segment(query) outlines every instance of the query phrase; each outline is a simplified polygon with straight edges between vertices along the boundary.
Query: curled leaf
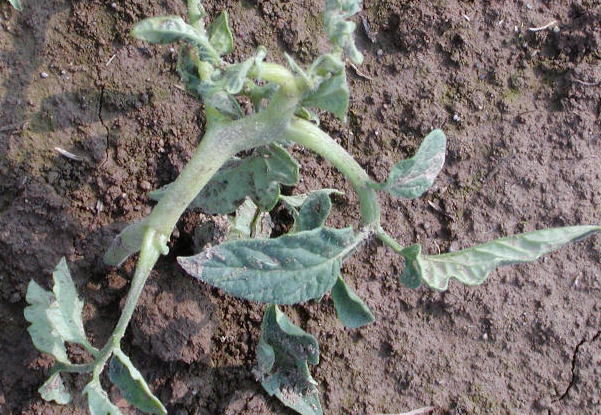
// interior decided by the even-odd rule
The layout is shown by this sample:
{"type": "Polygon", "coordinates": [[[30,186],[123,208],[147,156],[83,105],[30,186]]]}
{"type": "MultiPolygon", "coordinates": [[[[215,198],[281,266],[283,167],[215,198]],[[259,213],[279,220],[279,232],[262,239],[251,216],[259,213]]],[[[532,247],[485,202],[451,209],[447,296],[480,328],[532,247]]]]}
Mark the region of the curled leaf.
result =
{"type": "Polygon", "coordinates": [[[223,11],[211,24],[209,30],[209,39],[211,44],[219,55],[223,55],[229,53],[233,50],[233,36],[229,27],[228,15],[226,11],[223,11]]]}
{"type": "Polygon", "coordinates": [[[52,375],[38,390],[43,399],[47,401],[54,401],[58,403],[63,405],[67,404],[71,401],[71,397],[69,393],[65,387],[59,373],[57,372],[52,375]]]}
{"type": "Polygon", "coordinates": [[[394,166],[387,181],[381,187],[393,196],[413,199],[420,196],[431,187],[435,179],[440,172],[444,164],[446,147],[446,138],[444,134],[441,130],[435,130],[426,136],[417,153],[413,158],[402,160],[394,166]]]}
{"type": "Polygon", "coordinates": [[[300,208],[298,220],[299,222],[298,226],[300,231],[315,229],[324,225],[326,220],[330,213],[332,207],[332,203],[329,196],[331,192],[327,189],[313,192],[309,194],[307,198],[303,203],[300,208]]]}
{"type": "Polygon", "coordinates": [[[153,395],[143,377],[130,360],[122,351],[115,351],[109,366],[109,375],[110,379],[119,389],[128,402],[146,413],[159,414],[165,415],[167,412],[161,402],[153,395]]]}
{"type": "Polygon", "coordinates": [[[361,64],[363,60],[363,56],[356,48],[353,36],[356,26],[354,22],[346,20],[358,12],[361,4],[361,0],[326,0],[326,10],[324,14],[324,23],[327,36],[334,48],[344,50],[349,59],[356,64],[361,64]]]}
{"type": "Polygon", "coordinates": [[[346,80],[346,73],[343,71],[320,83],[316,91],[309,94],[303,101],[304,106],[316,107],[331,112],[344,122],[349,104],[349,92],[346,80]]]}
{"type": "Polygon", "coordinates": [[[499,266],[534,261],[544,254],[555,250],[568,243],[579,240],[601,230],[600,226],[575,226],[542,230],[510,236],[460,251],[439,255],[422,255],[420,245],[415,245],[402,251],[407,261],[407,266],[401,278],[402,282],[413,288],[419,285],[417,280],[422,281],[431,288],[442,291],[447,289],[450,278],[454,278],[467,285],[477,285],[482,283],[493,269],[499,266]]]}
{"type": "Polygon", "coordinates": [[[351,228],[335,229],[322,227],[310,231],[306,231],[291,235],[285,235],[275,239],[256,239],[231,241],[208,249],[195,256],[187,257],[178,257],[178,262],[193,277],[224,290],[226,293],[249,300],[269,303],[286,304],[293,304],[321,297],[332,287],[336,280],[343,260],[350,254],[363,239],[364,233],[356,237],[351,228]]]}
{"type": "Polygon", "coordinates": [[[87,384],[82,393],[88,396],[88,405],[91,415],[121,415],[121,413],[117,406],[111,403],[106,393],[102,388],[98,380],[94,379],[87,384]]]}
{"type": "Polygon", "coordinates": [[[276,397],[285,405],[303,415],[322,415],[318,391],[316,387],[317,383],[309,373],[308,364],[317,364],[319,360],[319,346],[316,339],[291,322],[286,315],[279,310],[277,306],[271,305],[266,308],[263,319],[261,336],[258,347],[257,354],[258,367],[262,380],[262,385],[269,394],[276,397]]]}
{"type": "Polygon", "coordinates": [[[354,293],[341,277],[338,277],[338,279],[332,290],[332,298],[337,312],[337,316],[344,326],[352,329],[361,327],[376,321],[370,310],[360,297],[354,293]]]}
{"type": "Polygon", "coordinates": [[[113,241],[103,258],[104,262],[108,265],[115,266],[120,266],[129,256],[138,252],[141,248],[146,228],[146,224],[145,219],[141,221],[132,223],[122,230],[113,241]]]}

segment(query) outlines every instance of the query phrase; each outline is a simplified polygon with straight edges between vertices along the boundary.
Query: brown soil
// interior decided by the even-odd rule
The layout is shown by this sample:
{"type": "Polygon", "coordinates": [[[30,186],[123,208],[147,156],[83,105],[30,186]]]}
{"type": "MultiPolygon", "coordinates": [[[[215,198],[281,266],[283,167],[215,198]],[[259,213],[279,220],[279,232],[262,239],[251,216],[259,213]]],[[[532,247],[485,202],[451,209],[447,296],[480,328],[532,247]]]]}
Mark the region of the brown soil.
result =
{"type": "MultiPolygon", "coordinates": [[[[601,222],[601,5],[599,1],[472,1],[366,0],[356,38],[366,58],[359,72],[348,68],[352,99],[348,125],[326,116],[322,125],[380,181],[395,162],[414,153],[425,133],[441,126],[450,138],[446,165],[434,188],[416,202],[382,197],[384,227],[405,245],[418,240],[430,254],[458,249],[504,235],[547,227],[601,222]],[[528,31],[556,19],[559,30],[528,31]]],[[[145,193],[174,179],[192,153],[203,130],[202,106],[180,90],[171,47],[148,47],[127,37],[132,24],[147,16],[186,13],[181,0],[149,1],[51,0],[43,2],[25,1],[25,12],[17,13],[3,0],[0,12],[0,414],[87,413],[81,398],[66,408],[43,402],[37,391],[53,362],[35,350],[26,331],[24,293],[31,278],[49,288],[52,268],[65,255],[85,304],[86,329],[92,342],[100,347],[116,323],[135,263],[131,258],[120,270],[103,267],[100,257],[123,223],[145,216],[153,205],[145,193]],[[60,156],[53,147],[60,147],[82,156],[80,163],[60,156]]],[[[325,414],[396,413],[435,404],[439,414],[599,414],[601,410],[601,237],[595,236],[530,265],[500,268],[483,286],[468,288],[453,283],[446,293],[406,289],[397,282],[403,261],[377,242],[367,245],[343,266],[344,277],[369,304],[378,320],[366,328],[346,331],[336,319],[331,299],[286,308],[286,313],[321,342],[322,360],[312,372],[319,383],[325,414]]],[[[240,301],[194,281],[180,270],[173,255],[190,251],[199,215],[186,214],[171,242],[173,253],[159,261],[122,345],[172,414],[262,414],[291,413],[263,392],[252,374],[263,306],[240,301]]],[[[305,64],[327,47],[321,32],[322,0],[205,1],[210,16],[227,7],[236,36],[235,59],[251,54],[257,45],[267,45],[271,59],[282,62],[282,48],[305,64]]],[[[293,193],[329,186],[343,190],[329,224],[335,226],[358,222],[357,202],[350,187],[331,166],[298,147],[293,152],[302,164],[303,180],[293,193]]],[[[113,388],[110,396],[128,413],[134,413],[113,388]]],[[[72,375],[70,385],[81,390],[87,378],[72,375]]],[[[73,359],[86,358],[72,347],[73,359]]]]}

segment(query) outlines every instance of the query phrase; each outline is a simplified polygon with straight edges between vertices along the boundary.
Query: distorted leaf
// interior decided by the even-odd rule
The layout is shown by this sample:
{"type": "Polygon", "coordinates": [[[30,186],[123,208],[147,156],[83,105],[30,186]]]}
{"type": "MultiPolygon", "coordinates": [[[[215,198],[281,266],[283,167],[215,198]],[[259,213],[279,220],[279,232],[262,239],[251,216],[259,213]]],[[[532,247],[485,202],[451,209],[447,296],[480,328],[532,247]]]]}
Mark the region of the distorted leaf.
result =
{"type": "Polygon", "coordinates": [[[244,203],[239,206],[235,213],[235,216],[229,216],[228,219],[230,226],[230,233],[227,240],[239,239],[258,238],[269,238],[273,227],[273,223],[268,212],[261,211],[251,200],[247,198],[244,203]]]}
{"type": "Polygon", "coordinates": [[[316,107],[331,112],[343,121],[345,120],[349,101],[349,92],[346,80],[345,72],[341,72],[322,82],[321,82],[317,90],[309,94],[303,101],[302,105],[316,107]]]}
{"type": "Polygon", "coordinates": [[[345,327],[353,329],[361,327],[376,321],[370,310],[360,297],[354,293],[341,277],[338,277],[337,281],[333,287],[331,293],[338,319],[342,322],[345,327]]]}
{"type": "Polygon", "coordinates": [[[223,55],[229,53],[233,50],[233,36],[229,27],[228,13],[224,10],[211,24],[209,28],[209,39],[212,46],[219,55],[223,55]]]}
{"type": "Polygon", "coordinates": [[[326,0],[326,10],[324,14],[324,22],[326,33],[330,42],[336,50],[338,48],[343,50],[351,61],[356,64],[361,64],[363,60],[363,56],[356,48],[353,36],[356,26],[354,22],[345,20],[358,12],[361,4],[361,0],[326,0]]]}
{"type": "Polygon", "coordinates": [[[431,187],[435,179],[440,172],[444,164],[446,147],[446,138],[444,134],[441,130],[435,130],[426,136],[416,155],[412,158],[401,161],[394,166],[387,181],[382,188],[394,196],[410,199],[416,198],[420,196],[431,187]]]}
{"type": "Polygon", "coordinates": [[[112,266],[119,266],[130,256],[140,251],[146,229],[146,224],[145,219],[141,221],[132,223],[122,230],[113,241],[104,256],[103,259],[106,264],[112,266]]]}
{"type": "Polygon", "coordinates": [[[121,415],[120,409],[111,403],[106,393],[102,388],[98,380],[94,379],[88,383],[82,392],[83,394],[87,394],[88,401],[88,405],[91,415],[121,415]]]}
{"type": "Polygon", "coordinates": [[[47,401],[54,401],[59,404],[65,405],[71,401],[71,397],[69,393],[65,387],[61,378],[60,373],[57,372],[52,375],[38,390],[42,398],[47,401]]]}
{"type": "Polygon", "coordinates": [[[330,198],[330,192],[326,190],[311,192],[300,208],[299,212],[298,225],[300,231],[315,229],[324,225],[326,220],[330,213],[332,206],[330,198]]]}
{"type": "Polygon", "coordinates": [[[207,14],[200,0],[188,0],[187,7],[188,5],[188,14],[190,22],[190,25],[194,27],[202,33],[205,33],[204,18],[207,14]]]}
{"type": "MultiPolygon", "coordinates": [[[[248,195],[263,211],[270,211],[278,201],[280,193],[279,184],[292,185],[298,183],[298,164],[283,147],[273,144],[266,147],[261,147],[253,154],[242,159],[233,159],[226,163],[211,179],[189,206],[191,208],[199,208],[210,214],[226,214],[233,213],[248,195]]],[[[159,200],[167,191],[170,185],[166,185],[159,189],[148,194],[153,200],[159,200]]]]}
{"type": "Polygon", "coordinates": [[[122,394],[128,402],[146,413],[159,414],[167,414],[166,410],[160,401],[153,395],[143,377],[130,360],[123,352],[116,350],[110,362],[109,369],[109,377],[112,383],[118,387],[122,394]]]}
{"type": "Polygon", "coordinates": [[[197,255],[189,257],[178,257],[178,262],[189,274],[202,281],[222,289],[229,294],[249,300],[281,304],[293,304],[321,297],[330,289],[335,282],[342,263],[346,256],[352,252],[364,236],[356,237],[351,228],[341,229],[321,228],[290,235],[285,235],[275,239],[255,239],[230,241],[204,251],[197,255]]]}
{"type": "Polygon", "coordinates": [[[16,10],[21,11],[22,11],[22,9],[21,0],[9,0],[10,3],[16,10]]]}
{"type": "Polygon", "coordinates": [[[64,341],[81,344],[87,347],[89,346],[85,333],[82,320],[83,302],[79,299],[64,256],[54,270],[53,275],[54,286],[53,287],[54,299],[47,311],[47,316],[54,328],[64,341]]]}
{"type": "Polygon", "coordinates": [[[69,365],[69,363],[64,342],[60,335],[54,327],[47,315],[47,311],[55,300],[54,295],[50,292],[45,290],[41,287],[32,279],[29,283],[26,296],[26,300],[29,305],[25,308],[24,313],[25,319],[32,324],[27,329],[31,337],[34,344],[37,349],[52,356],[58,361],[69,365]]]}
{"type": "Polygon", "coordinates": [[[197,49],[201,60],[217,65],[221,62],[219,55],[210,42],[208,38],[203,32],[184,22],[182,18],[178,16],[163,16],[149,18],[142,20],[135,25],[131,33],[135,38],[157,44],[165,44],[174,42],[178,40],[184,40],[194,45],[197,49]]]}
{"type": "Polygon", "coordinates": [[[568,243],[576,241],[586,237],[593,233],[601,230],[600,226],[574,226],[542,230],[510,236],[460,251],[439,255],[422,255],[418,245],[402,252],[409,264],[404,273],[409,273],[409,276],[401,276],[401,281],[413,281],[418,277],[431,288],[442,291],[447,289],[450,277],[468,285],[477,285],[482,283],[493,269],[499,266],[534,261],[544,254],[555,250],[568,243]]]}
{"type": "Polygon", "coordinates": [[[315,365],[319,362],[319,346],[316,339],[291,322],[275,305],[271,305],[266,308],[263,319],[261,336],[257,353],[258,366],[262,379],[262,385],[269,395],[275,396],[285,405],[303,415],[322,415],[318,391],[316,387],[317,383],[310,374],[307,363],[315,365]]]}

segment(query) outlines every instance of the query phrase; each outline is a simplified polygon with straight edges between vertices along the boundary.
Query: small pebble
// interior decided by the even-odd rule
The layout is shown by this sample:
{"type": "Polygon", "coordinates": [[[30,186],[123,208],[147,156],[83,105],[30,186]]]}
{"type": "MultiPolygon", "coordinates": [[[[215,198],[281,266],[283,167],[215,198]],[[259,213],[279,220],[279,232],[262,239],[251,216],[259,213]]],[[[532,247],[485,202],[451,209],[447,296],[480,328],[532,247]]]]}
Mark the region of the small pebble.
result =
{"type": "Polygon", "coordinates": [[[147,191],[151,189],[151,184],[147,181],[145,180],[140,183],[140,188],[145,191],[147,191]]]}
{"type": "Polygon", "coordinates": [[[488,338],[487,332],[486,334],[485,332],[482,336],[482,339],[486,341],[488,338]]]}
{"type": "Polygon", "coordinates": [[[461,119],[458,114],[454,114],[453,119],[453,121],[458,122],[462,121],[461,120],[461,119]]]}
{"type": "Polygon", "coordinates": [[[49,75],[45,72],[41,72],[40,76],[42,77],[40,78],[47,78],[49,75]]]}
{"type": "Polygon", "coordinates": [[[377,56],[380,57],[383,55],[383,50],[381,49],[380,48],[377,52],[377,56]]]}

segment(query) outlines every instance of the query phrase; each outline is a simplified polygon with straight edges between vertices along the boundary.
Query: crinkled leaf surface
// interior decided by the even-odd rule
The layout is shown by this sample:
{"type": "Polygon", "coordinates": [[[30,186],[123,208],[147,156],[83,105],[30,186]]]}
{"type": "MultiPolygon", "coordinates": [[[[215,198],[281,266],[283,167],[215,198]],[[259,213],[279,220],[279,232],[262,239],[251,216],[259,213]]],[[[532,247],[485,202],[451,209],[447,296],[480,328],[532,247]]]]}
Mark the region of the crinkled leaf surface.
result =
{"type": "Polygon", "coordinates": [[[306,363],[315,364],[319,363],[319,346],[316,339],[291,322],[275,305],[270,305],[265,311],[262,326],[262,331],[257,352],[258,367],[262,378],[262,386],[271,396],[275,395],[282,403],[303,415],[322,415],[316,381],[311,376],[306,363]]]}
{"type": "Polygon", "coordinates": [[[349,92],[346,80],[346,76],[344,70],[321,83],[316,91],[310,94],[303,101],[304,106],[316,107],[331,112],[341,120],[345,120],[349,102],[349,92]]]}
{"type": "Polygon", "coordinates": [[[188,15],[190,24],[198,30],[204,33],[204,22],[203,20],[206,15],[206,12],[200,0],[188,0],[187,4],[188,6],[188,15]]]}
{"type": "Polygon", "coordinates": [[[221,55],[223,55],[231,52],[233,48],[233,36],[229,27],[228,15],[226,11],[223,11],[211,24],[209,30],[209,40],[214,49],[221,55]]]}
{"type": "Polygon", "coordinates": [[[364,326],[376,320],[370,310],[360,297],[354,293],[341,277],[338,277],[337,281],[332,289],[331,295],[337,312],[338,319],[342,322],[345,327],[354,329],[364,326]]]}
{"type": "Polygon", "coordinates": [[[249,300],[280,304],[293,304],[321,297],[333,286],[339,274],[340,266],[347,255],[353,251],[362,238],[355,235],[351,228],[335,229],[322,227],[310,231],[306,231],[291,235],[285,235],[275,239],[257,239],[232,241],[207,249],[199,254],[191,257],[178,257],[178,262],[189,274],[202,281],[222,289],[229,294],[249,300]]]}
{"type": "Polygon", "coordinates": [[[64,341],[85,345],[89,344],[86,337],[81,316],[83,308],[83,302],[78,297],[76,289],[71,276],[64,256],[54,270],[53,275],[54,285],[53,287],[54,299],[47,311],[47,315],[52,325],[64,341]]]}
{"type": "Polygon", "coordinates": [[[24,313],[25,319],[32,324],[28,328],[29,333],[36,348],[41,351],[51,355],[58,361],[69,365],[69,360],[66,353],[64,342],[48,317],[47,312],[55,300],[54,295],[50,292],[45,290],[41,287],[32,279],[29,283],[26,296],[26,300],[29,305],[25,308],[24,313]]]}
{"type": "Polygon", "coordinates": [[[16,10],[21,11],[22,11],[22,7],[21,2],[20,0],[9,0],[10,3],[16,10]]]}
{"type": "Polygon", "coordinates": [[[138,252],[141,248],[146,228],[146,224],[144,220],[129,225],[121,231],[113,241],[103,258],[105,263],[112,266],[120,266],[129,256],[138,252]]]}
{"type": "Polygon", "coordinates": [[[299,230],[301,231],[314,229],[323,226],[330,213],[332,206],[329,194],[331,193],[326,190],[311,192],[302,205],[299,212],[299,230]]]}
{"type": "Polygon", "coordinates": [[[446,290],[451,277],[467,285],[477,285],[482,283],[493,269],[499,266],[534,261],[544,254],[553,251],[566,244],[586,237],[595,232],[601,230],[600,226],[573,226],[535,231],[503,238],[471,248],[455,252],[439,255],[421,255],[419,247],[414,246],[404,252],[409,265],[405,271],[409,276],[401,276],[401,281],[413,281],[417,276],[430,287],[437,290],[446,290]]]}
{"type": "Polygon", "coordinates": [[[146,413],[159,414],[167,414],[166,410],[160,401],[153,395],[143,377],[126,355],[120,351],[116,351],[111,359],[109,367],[109,375],[110,379],[119,389],[128,402],[146,413]]]}
{"type": "Polygon", "coordinates": [[[54,401],[60,404],[66,404],[71,401],[71,397],[69,393],[65,387],[61,378],[60,373],[56,372],[37,390],[45,401],[54,401]]]}
{"type": "Polygon", "coordinates": [[[87,394],[88,400],[88,404],[91,415],[121,415],[121,413],[117,406],[111,403],[106,393],[102,388],[100,384],[97,380],[93,380],[87,384],[82,393],[87,394]]]}
{"type": "Polygon", "coordinates": [[[440,172],[444,164],[446,147],[446,138],[444,134],[441,130],[434,130],[425,138],[416,155],[412,158],[401,161],[394,166],[387,181],[382,188],[394,196],[410,199],[416,198],[420,196],[431,187],[435,179],[440,172]]]}
{"type": "Polygon", "coordinates": [[[363,56],[356,48],[353,36],[356,26],[354,22],[345,20],[358,12],[361,5],[361,0],[326,0],[326,10],[324,14],[324,23],[326,32],[331,44],[336,48],[342,49],[353,63],[357,64],[361,64],[363,60],[363,56]]]}
{"type": "MultiPolygon", "coordinates": [[[[248,195],[264,212],[272,209],[278,201],[280,193],[279,184],[293,185],[298,182],[299,165],[284,148],[276,144],[265,147],[261,147],[253,154],[242,159],[234,159],[225,164],[212,178],[190,205],[191,208],[199,208],[209,214],[226,214],[233,213],[248,195]]],[[[169,185],[148,194],[152,199],[159,200],[165,194],[169,185]]]]}
{"type": "Polygon", "coordinates": [[[200,56],[201,60],[217,65],[221,62],[219,55],[210,42],[209,39],[203,32],[188,24],[180,16],[162,16],[144,19],[136,24],[131,33],[135,38],[157,44],[165,44],[174,42],[178,40],[184,40],[196,46],[200,56]]]}

